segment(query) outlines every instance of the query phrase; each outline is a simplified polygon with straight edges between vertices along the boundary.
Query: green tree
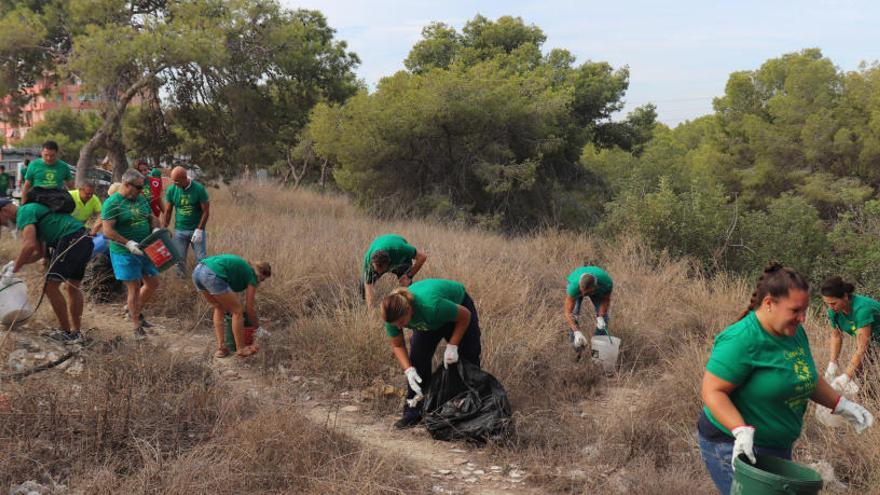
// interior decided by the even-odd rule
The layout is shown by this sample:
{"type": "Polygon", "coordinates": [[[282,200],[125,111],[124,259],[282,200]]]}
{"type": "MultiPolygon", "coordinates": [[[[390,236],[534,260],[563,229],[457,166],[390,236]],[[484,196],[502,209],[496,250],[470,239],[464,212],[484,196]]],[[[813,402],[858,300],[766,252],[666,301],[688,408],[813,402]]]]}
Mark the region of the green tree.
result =
{"type": "Polygon", "coordinates": [[[89,111],[75,112],[65,107],[47,112],[45,120],[35,125],[18,144],[22,146],[40,147],[43,142],[50,140],[56,141],[60,146],[59,158],[69,163],[75,163],[80,154],[80,150],[91,138],[102,124],[99,116],[94,112],[89,111]]]}

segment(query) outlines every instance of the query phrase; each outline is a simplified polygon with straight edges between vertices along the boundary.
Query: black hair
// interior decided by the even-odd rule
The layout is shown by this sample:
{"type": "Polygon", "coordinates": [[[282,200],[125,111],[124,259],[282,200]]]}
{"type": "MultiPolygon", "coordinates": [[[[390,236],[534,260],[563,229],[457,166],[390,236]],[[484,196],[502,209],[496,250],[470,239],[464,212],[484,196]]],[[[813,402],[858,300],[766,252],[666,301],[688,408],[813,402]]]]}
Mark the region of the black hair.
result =
{"type": "Polygon", "coordinates": [[[766,296],[777,298],[788,296],[789,292],[794,289],[809,291],[809,284],[806,278],[801,274],[792,268],[786,267],[777,262],[771,262],[765,268],[758,280],[755,288],[751,296],[750,301],[748,306],[739,317],[739,320],[746,316],[749,312],[757,309],[766,296]]]}
{"type": "Polygon", "coordinates": [[[846,282],[839,276],[834,276],[824,281],[821,286],[820,290],[821,296],[843,298],[848,296],[851,297],[856,287],[851,283],[846,282]]]}
{"type": "Polygon", "coordinates": [[[50,140],[43,142],[42,148],[47,150],[58,151],[59,149],[57,142],[50,140]]]}

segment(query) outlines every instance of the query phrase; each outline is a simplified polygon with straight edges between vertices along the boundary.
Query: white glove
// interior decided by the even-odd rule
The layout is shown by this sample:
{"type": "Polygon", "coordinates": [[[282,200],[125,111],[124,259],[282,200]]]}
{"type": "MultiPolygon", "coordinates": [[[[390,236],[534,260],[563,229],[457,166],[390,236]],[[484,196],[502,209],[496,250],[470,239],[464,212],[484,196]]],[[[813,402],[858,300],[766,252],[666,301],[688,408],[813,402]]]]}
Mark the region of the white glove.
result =
{"type": "Polygon", "coordinates": [[[447,344],[444,354],[444,364],[448,369],[448,365],[457,363],[459,359],[458,350],[458,345],[447,344]]]}
{"type": "Polygon", "coordinates": [[[201,229],[195,229],[191,237],[191,242],[192,244],[196,244],[201,243],[204,238],[204,231],[201,229]]]}
{"type": "Polygon", "coordinates": [[[830,385],[837,391],[842,394],[851,396],[857,394],[859,390],[859,386],[854,380],[850,379],[848,375],[844,373],[833,380],[830,385]]]}
{"type": "Polygon", "coordinates": [[[141,256],[144,254],[140,248],[137,242],[133,240],[126,241],[125,247],[133,254],[137,256],[141,256]]]}
{"type": "Polygon", "coordinates": [[[151,233],[155,233],[160,230],[162,229],[160,227],[156,227],[152,229],[151,233]]]}
{"type": "Polygon", "coordinates": [[[856,433],[860,433],[873,425],[873,416],[869,411],[859,404],[849,400],[845,397],[841,396],[832,414],[839,415],[854,425],[856,433]]]}
{"type": "Polygon", "coordinates": [[[255,330],[254,335],[255,337],[260,338],[268,338],[271,336],[270,332],[266,330],[261,326],[255,330]]]}
{"type": "Polygon", "coordinates": [[[405,370],[405,374],[409,384],[410,388],[415,392],[416,396],[422,396],[423,394],[421,387],[419,385],[422,381],[415,368],[411,366],[405,370]]]}
{"type": "Polygon", "coordinates": [[[825,380],[830,383],[838,373],[838,364],[833,361],[829,362],[824,375],[825,380]]]}
{"type": "Polygon", "coordinates": [[[15,262],[16,261],[12,260],[5,265],[4,266],[2,270],[2,275],[5,276],[12,276],[14,268],[15,262]]]}
{"type": "Polygon", "coordinates": [[[573,345],[577,350],[588,345],[588,341],[582,332],[578,330],[574,332],[573,345]]]}
{"type": "Polygon", "coordinates": [[[756,464],[756,459],[754,451],[754,438],[755,428],[751,426],[740,426],[731,431],[735,438],[731,463],[735,470],[735,461],[739,455],[745,454],[746,456],[752,464],[756,464]]]}
{"type": "Polygon", "coordinates": [[[596,320],[596,328],[599,330],[605,330],[607,325],[604,317],[600,316],[598,316],[596,320]]]}

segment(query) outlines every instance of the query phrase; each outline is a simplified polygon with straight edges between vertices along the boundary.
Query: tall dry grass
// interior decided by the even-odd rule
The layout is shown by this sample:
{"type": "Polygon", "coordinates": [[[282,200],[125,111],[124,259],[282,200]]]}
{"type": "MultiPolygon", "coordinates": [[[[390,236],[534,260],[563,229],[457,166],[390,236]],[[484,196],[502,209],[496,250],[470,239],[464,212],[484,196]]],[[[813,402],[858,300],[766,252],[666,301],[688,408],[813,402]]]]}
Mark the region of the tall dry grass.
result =
{"type": "MultiPolygon", "coordinates": [[[[560,491],[609,490],[608,479],[624,478],[626,490],[660,493],[679,487],[698,493],[712,491],[694,440],[695,421],[700,408],[699,385],[714,335],[734,321],[747,300],[751,282],[723,275],[708,280],[691,261],[672,259],[649,250],[636,239],[619,239],[605,242],[582,235],[549,231],[529,236],[510,238],[469,228],[422,221],[375,219],[359,213],[342,197],[239,184],[234,197],[226,191],[214,192],[217,215],[210,229],[212,252],[230,251],[273,262],[275,276],[257,292],[261,312],[278,321],[271,344],[261,359],[268,373],[278,364],[323,376],[340,389],[357,389],[378,380],[404,385],[377,316],[363,307],[356,289],[362,252],[376,235],[398,232],[429,257],[419,278],[438,277],[460,280],[477,303],[482,325],[484,367],[498,377],[507,388],[518,417],[518,436],[513,445],[492,447],[541,473],[546,487],[560,491]],[[615,280],[610,329],[623,340],[620,374],[608,380],[587,363],[575,363],[563,336],[565,325],[562,313],[564,279],[570,270],[587,261],[606,267],[615,280]],[[565,475],[570,469],[586,466],[591,470],[588,481],[573,482],[565,475]]],[[[811,409],[797,452],[800,461],[828,460],[855,494],[870,492],[880,472],[880,459],[875,448],[880,428],[858,437],[850,431],[831,431],[817,427],[811,409]]],[[[819,367],[827,363],[824,319],[814,315],[807,324],[819,367]]],[[[378,401],[376,413],[388,413],[400,404],[378,401]]],[[[380,293],[391,289],[396,282],[387,277],[380,282],[380,293]]],[[[866,400],[866,406],[880,413],[878,401],[866,400]]]]}
{"type": "Polygon", "coordinates": [[[86,356],[88,364],[83,374],[73,381],[64,375],[38,375],[17,385],[4,384],[11,408],[0,413],[0,489],[5,491],[26,480],[53,479],[77,493],[117,494],[122,493],[214,493],[218,494],[263,493],[346,493],[365,494],[425,492],[427,482],[416,477],[399,458],[364,450],[359,444],[329,428],[313,425],[296,411],[263,403],[232,392],[201,359],[195,360],[144,344],[136,347],[119,343],[99,345],[86,356]]]}
{"type": "MultiPolygon", "coordinates": [[[[358,212],[342,197],[249,184],[234,184],[231,189],[211,190],[213,216],[208,227],[209,253],[230,252],[273,263],[273,276],[257,290],[258,311],[274,334],[257,360],[264,373],[273,375],[278,366],[325,378],[329,392],[358,389],[379,381],[403,386],[404,380],[391,354],[378,315],[365,308],[356,290],[363,251],[375,236],[395,231],[429,256],[420,278],[439,277],[460,280],[476,302],[483,332],[483,365],[506,386],[517,415],[517,435],[512,444],[489,446],[498,454],[527,467],[546,491],[560,493],[669,493],[677,490],[709,494],[714,490],[701,462],[693,433],[700,407],[699,385],[714,335],[733,322],[747,301],[751,283],[732,277],[705,278],[693,263],[652,252],[636,239],[598,240],[585,235],[549,231],[513,239],[469,228],[422,221],[380,221],[358,212]],[[619,374],[609,379],[587,362],[576,363],[564,337],[563,295],[565,275],[586,261],[604,266],[616,281],[609,329],[623,340],[619,374]],[[585,470],[586,476],[571,476],[573,469],[585,470]]],[[[822,459],[830,462],[852,493],[873,493],[880,484],[879,427],[860,436],[817,426],[810,409],[803,438],[796,445],[796,460],[807,463],[822,459]]],[[[206,315],[207,306],[196,297],[188,281],[165,275],[151,312],[180,317],[187,324],[206,315]]],[[[807,325],[818,367],[822,369],[827,361],[826,324],[815,310],[807,325]]],[[[186,451],[194,459],[223,457],[210,444],[186,451]]],[[[375,413],[389,413],[401,406],[396,400],[375,401],[375,413]]],[[[396,282],[387,276],[379,284],[380,294],[391,289],[396,282]]],[[[880,401],[862,401],[871,410],[880,414],[880,401]]],[[[254,426],[270,439],[273,431],[254,426]]]]}

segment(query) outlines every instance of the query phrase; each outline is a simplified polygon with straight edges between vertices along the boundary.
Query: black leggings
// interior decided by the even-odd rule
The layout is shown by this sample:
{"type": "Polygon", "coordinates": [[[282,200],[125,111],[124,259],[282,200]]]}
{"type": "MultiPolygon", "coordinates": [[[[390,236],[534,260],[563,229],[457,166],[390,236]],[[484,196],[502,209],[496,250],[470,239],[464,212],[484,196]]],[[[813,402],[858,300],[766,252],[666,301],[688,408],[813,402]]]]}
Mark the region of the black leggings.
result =
{"type": "MultiPolygon", "coordinates": [[[[450,341],[454,328],[454,323],[449,323],[439,330],[431,331],[413,331],[410,343],[409,358],[422,380],[421,387],[423,392],[427,393],[431,380],[431,369],[432,359],[437,346],[441,340],[450,341]]],[[[468,327],[459,345],[459,357],[480,367],[481,349],[481,335],[477,311],[471,298],[466,293],[460,305],[470,310],[471,317],[468,327]]],[[[421,407],[412,408],[405,404],[404,409],[404,415],[421,415],[421,407]]],[[[407,399],[411,399],[415,396],[415,392],[407,385],[407,399]]]]}

